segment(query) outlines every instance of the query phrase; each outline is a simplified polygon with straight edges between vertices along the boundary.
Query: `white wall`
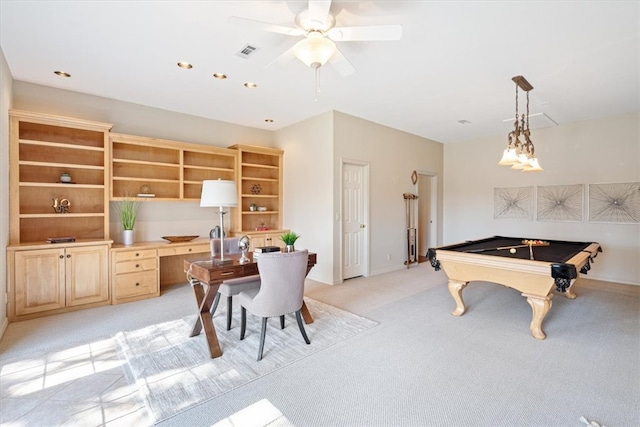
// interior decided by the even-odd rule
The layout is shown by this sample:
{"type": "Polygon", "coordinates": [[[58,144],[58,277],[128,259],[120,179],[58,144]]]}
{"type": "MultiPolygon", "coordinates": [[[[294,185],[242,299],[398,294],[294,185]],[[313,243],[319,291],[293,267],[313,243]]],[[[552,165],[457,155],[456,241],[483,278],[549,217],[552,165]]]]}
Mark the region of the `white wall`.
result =
{"type": "MultiPolygon", "coordinates": [[[[236,144],[244,144],[273,146],[273,132],[168,111],[136,104],[28,83],[16,81],[13,88],[14,98],[14,108],[18,109],[113,123],[113,132],[224,147],[236,144]]],[[[135,231],[135,239],[141,241],[161,240],[162,235],[191,235],[208,236],[209,230],[219,223],[216,210],[200,208],[198,202],[163,202],[154,201],[141,203],[135,231]]],[[[112,201],[110,211],[111,229],[111,238],[117,242],[121,241],[120,232],[121,228],[112,201]]],[[[234,215],[226,215],[225,226],[234,225],[228,223],[234,215]]]]}
{"type": "MultiPolygon", "coordinates": [[[[612,224],[590,223],[586,211],[583,222],[546,222],[534,221],[494,219],[493,191],[495,187],[514,187],[629,182],[640,182],[640,113],[623,115],[532,130],[532,140],[544,171],[537,173],[521,173],[497,164],[506,143],[506,134],[491,138],[483,138],[456,144],[446,144],[444,150],[445,167],[444,244],[497,235],[549,239],[599,242],[603,248],[587,278],[640,285],[640,224],[612,224]]],[[[585,186],[585,208],[588,188],[585,186]]]]}
{"type": "MultiPolygon", "coordinates": [[[[370,274],[373,275],[403,268],[406,257],[406,219],[404,193],[416,193],[416,189],[411,180],[413,170],[430,172],[439,177],[438,205],[442,206],[443,195],[442,186],[443,160],[443,144],[339,112],[334,112],[334,119],[333,195],[334,213],[340,213],[341,185],[340,166],[342,159],[359,160],[370,164],[370,224],[368,224],[370,236],[370,274]]],[[[338,268],[341,266],[339,240],[339,221],[334,221],[334,277],[340,277],[338,268]]],[[[442,212],[440,207],[437,230],[442,230],[442,212]]],[[[438,235],[438,243],[442,240],[438,235]]]]}
{"type": "Polygon", "coordinates": [[[333,226],[332,212],[333,206],[333,112],[328,112],[290,126],[276,132],[276,140],[279,147],[284,150],[284,210],[283,225],[302,236],[296,244],[296,248],[306,248],[318,254],[318,263],[309,274],[309,278],[323,283],[334,284],[334,258],[333,260],[334,243],[332,234],[333,226]]]}
{"type": "Polygon", "coordinates": [[[8,325],[6,292],[7,290],[7,278],[6,249],[9,237],[9,134],[9,126],[8,111],[11,107],[12,101],[12,89],[13,81],[12,76],[2,50],[0,48],[0,246],[2,249],[2,253],[0,257],[0,338],[8,325]]]}

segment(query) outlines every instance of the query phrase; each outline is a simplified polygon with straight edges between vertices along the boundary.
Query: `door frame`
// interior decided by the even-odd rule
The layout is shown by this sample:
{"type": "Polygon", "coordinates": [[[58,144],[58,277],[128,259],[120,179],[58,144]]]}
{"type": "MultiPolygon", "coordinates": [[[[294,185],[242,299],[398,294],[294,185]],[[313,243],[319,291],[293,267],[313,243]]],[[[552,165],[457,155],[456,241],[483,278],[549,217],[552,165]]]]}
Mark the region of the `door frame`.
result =
{"type": "Polygon", "coordinates": [[[370,255],[370,162],[347,158],[341,158],[340,165],[340,178],[339,219],[339,260],[340,264],[339,273],[340,275],[339,280],[341,284],[344,280],[344,276],[343,267],[344,263],[343,242],[343,183],[344,165],[347,164],[358,166],[362,168],[363,198],[363,220],[365,225],[363,239],[362,261],[363,271],[363,277],[368,277],[370,274],[370,265],[369,261],[370,255]]]}
{"type": "MultiPolygon", "coordinates": [[[[423,180],[420,179],[420,175],[429,177],[430,192],[429,211],[430,209],[429,216],[431,220],[427,232],[428,239],[427,248],[420,248],[418,244],[419,254],[423,253],[426,254],[426,249],[436,247],[438,246],[438,176],[436,173],[429,171],[424,171],[418,170],[417,172],[419,179],[415,185],[416,189],[416,193],[419,193],[419,186],[423,180]]],[[[417,202],[414,211],[415,218],[419,218],[419,205],[417,202]]],[[[418,223],[418,229],[420,226],[418,223]]]]}

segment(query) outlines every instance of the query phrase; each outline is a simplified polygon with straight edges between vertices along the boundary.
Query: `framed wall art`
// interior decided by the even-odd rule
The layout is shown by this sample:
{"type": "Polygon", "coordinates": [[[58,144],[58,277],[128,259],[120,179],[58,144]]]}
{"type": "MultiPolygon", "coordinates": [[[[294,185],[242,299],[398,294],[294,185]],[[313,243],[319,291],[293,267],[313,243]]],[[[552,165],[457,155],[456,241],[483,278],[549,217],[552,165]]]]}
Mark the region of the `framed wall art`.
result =
{"type": "Polygon", "coordinates": [[[502,188],[494,188],[494,219],[508,219],[533,220],[533,187],[504,187],[502,188]]]}
{"type": "Polygon", "coordinates": [[[626,183],[590,184],[588,192],[589,218],[589,222],[620,223],[640,223],[640,182],[630,182],[626,183]]]}

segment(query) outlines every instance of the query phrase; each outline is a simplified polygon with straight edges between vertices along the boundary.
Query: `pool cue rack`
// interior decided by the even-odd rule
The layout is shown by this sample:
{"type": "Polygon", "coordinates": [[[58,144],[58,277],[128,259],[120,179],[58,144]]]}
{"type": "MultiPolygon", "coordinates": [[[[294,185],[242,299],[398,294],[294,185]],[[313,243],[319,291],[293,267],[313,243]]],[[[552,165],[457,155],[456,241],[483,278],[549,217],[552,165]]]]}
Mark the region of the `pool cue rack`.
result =
{"type": "Polygon", "coordinates": [[[418,197],[417,195],[409,193],[404,193],[403,197],[405,201],[406,208],[407,250],[405,265],[409,268],[411,264],[417,263],[418,261],[416,247],[416,234],[414,202],[418,197]]]}

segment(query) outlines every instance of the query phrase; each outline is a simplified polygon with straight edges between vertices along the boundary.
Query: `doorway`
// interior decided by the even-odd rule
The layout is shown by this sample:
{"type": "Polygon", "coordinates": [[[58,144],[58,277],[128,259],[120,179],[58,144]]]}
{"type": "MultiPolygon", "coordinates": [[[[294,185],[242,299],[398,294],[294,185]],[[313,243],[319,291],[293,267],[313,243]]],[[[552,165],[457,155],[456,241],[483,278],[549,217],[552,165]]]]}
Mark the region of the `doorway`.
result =
{"type": "Polygon", "coordinates": [[[437,247],[437,175],[427,172],[418,172],[418,179],[416,185],[416,193],[418,197],[415,209],[417,210],[416,215],[418,219],[417,224],[417,250],[419,263],[428,261],[426,255],[427,249],[433,247],[437,247]]]}
{"type": "Polygon", "coordinates": [[[369,163],[351,160],[343,160],[341,167],[341,192],[342,196],[341,207],[341,246],[342,280],[360,276],[368,276],[369,242],[368,222],[369,210],[369,163]]]}

